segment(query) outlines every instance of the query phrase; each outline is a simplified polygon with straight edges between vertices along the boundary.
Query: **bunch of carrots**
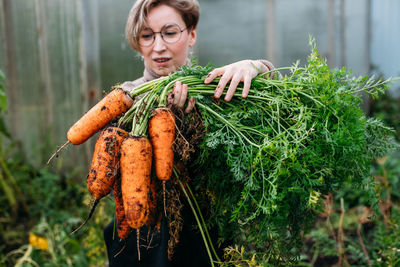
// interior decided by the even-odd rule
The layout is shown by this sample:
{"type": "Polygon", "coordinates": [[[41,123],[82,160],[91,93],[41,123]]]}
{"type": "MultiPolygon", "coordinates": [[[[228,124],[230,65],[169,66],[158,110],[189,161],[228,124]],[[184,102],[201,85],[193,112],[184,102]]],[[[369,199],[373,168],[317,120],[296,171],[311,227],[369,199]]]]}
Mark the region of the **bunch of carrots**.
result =
{"type": "Polygon", "coordinates": [[[134,101],[129,95],[120,88],[116,88],[108,94],[73,125],[69,130],[67,134],[68,141],[56,153],[68,144],[80,145],[100,130],[101,131],[95,145],[93,156],[87,180],[87,187],[94,199],[93,204],[88,217],[72,234],[79,230],[91,217],[99,201],[113,191],[115,201],[118,236],[125,241],[132,229],[136,229],[139,236],[139,228],[145,225],[155,225],[159,217],[156,210],[157,204],[156,183],[151,180],[153,158],[156,177],[163,182],[165,191],[165,181],[170,179],[173,167],[174,155],[172,148],[175,135],[175,121],[174,116],[170,109],[166,107],[153,108],[150,114],[150,109],[145,112],[143,108],[149,108],[155,101],[151,100],[144,105],[139,99],[140,106],[133,105],[134,101]],[[129,108],[131,113],[137,111],[132,118],[132,126],[130,134],[119,125],[115,126],[109,125],[112,120],[123,115],[129,108]]]}
{"type": "MultiPolygon", "coordinates": [[[[296,65],[290,68],[282,68],[261,74],[252,80],[252,87],[245,101],[241,99],[242,88],[239,84],[231,102],[221,104],[212,97],[218,84],[218,78],[208,85],[203,83],[211,67],[190,66],[172,74],[146,83],[127,93],[120,88],[115,88],[70,128],[67,134],[68,141],[60,150],[69,143],[80,145],[97,132],[101,131],[96,143],[87,182],[88,189],[95,199],[88,217],[78,229],[91,217],[98,201],[113,191],[115,201],[118,237],[125,241],[134,228],[139,236],[139,229],[146,224],[152,226],[159,220],[157,182],[152,180],[152,172],[162,183],[164,214],[166,210],[165,183],[174,175],[194,214],[212,265],[216,262],[221,262],[213,247],[199,207],[189,186],[180,182],[179,173],[175,167],[173,146],[176,138],[176,126],[174,114],[167,106],[167,96],[177,81],[188,85],[188,96],[196,98],[196,106],[200,112],[207,131],[203,148],[214,155],[209,160],[221,159],[226,161],[227,170],[221,175],[207,176],[208,189],[225,191],[226,185],[235,185],[236,190],[217,198],[224,204],[215,204],[215,215],[224,218],[229,209],[231,216],[225,220],[239,229],[234,232],[240,234],[240,227],[246,230],[261,226],[260,231],[249,232],[257,243],[262,244],[270,241],[272,235],[264,229],[279,230],[286,234],[291,224],[300,224],[294,229],[299,229],[312,219],[313,209],[304,202],[311,193],[325,193],[332,189],[334,184],[343,180],[341,176],[334,176],[336,171],[348,170],[345,160],[339,164],[329,165],[321,159],[310,161],[316,151],[324,151],[323,143],[313,141],[322,140],[328,142],[338,129],[336,120],[342,123],[342,128],[352,130],[351,123],[357,122],[361,133],[358,138],[363,142],[349,142],[345,150],[336,142],[327,143],[336,151],[361,151],[356,156],[361,157],[372,148],[380,150],[382,154],[393,148],[388,138],[392,132],[378,122],[364,119],[359,109],[351,105],[343,105],[349,100],[359,103],[354,94],[363,91],[373,96],[386,86],[387,81],[353,80],[341,73],[330,73],[325,63],[317,58],[315,47],[308,67],[301,68],[296,65]],[[299,211],[297,220],[282,220],[283,216],[291,216],[287,210],[288,206],[285,201],[291,197],[299,211]],[[276,72],[285,69],[292,73],[279,80],[276,72]],[[365,141],[372,134],[377,137],[375,143],[365,141]],[[307,151],[307,147],[315,147],[315,151],[307,151]],[[351,108],[358,112],[346,113],[351,108]],[[116,120],[116,125],[110,126],[111,121],[116,120]],[[321,179],[314,179],[317,174],[321,179]],[[291,191],[287,188],[297,188],[291,191]]],[[[365,177],[362,166],[346,176],[365,177]]],[[[298,240],[299,231],[291,233],[293,240],[298,240]]],[[[372,156],[368,154],[363,158],[366,166],[372,156]]],[[[343,155],[355,157],[353,152],[343,155]]],[[[263,245],[260,253],[266,253],[263,245]]],[[[138,243],[138,257],[140,252],[138,243]]]]}

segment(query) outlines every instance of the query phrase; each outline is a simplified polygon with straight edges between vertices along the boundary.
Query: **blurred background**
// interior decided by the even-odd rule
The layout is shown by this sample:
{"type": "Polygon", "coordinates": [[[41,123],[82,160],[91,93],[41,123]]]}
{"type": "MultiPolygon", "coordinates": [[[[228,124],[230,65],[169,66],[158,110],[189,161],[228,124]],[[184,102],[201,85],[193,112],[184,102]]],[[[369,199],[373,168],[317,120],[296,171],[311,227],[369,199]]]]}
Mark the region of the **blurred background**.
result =
{"type": "MultiPolygon", "coordinates": [[[[1,36],[0,66],[7,78],[7,94],[9,98],[9,117],[7,121],[14,138],[19,141],[27,157],[37,166],[44,163],[48,155],[41,155],[45,145],[63,144],[65,134],[70,125],[101,98],[102,93],[117,83],[138,78],[143,74],[143,65],[138,54],[130,48],[125,40],[124,31],[127,16],[134,0],[69,0],[1,0],[1,36]]],[[[395,0],[303,0],[299,1],[281,0],[250,0],[245,2],[228,0],[200,0],[201,16],[198,28],[198,42],[193,52],[201,64],[211,63],[218,66],[243,59],[268,59],[277,67],[289,66],[298,60],[304,64],[310,50],[308,43],[310,33],[315,38],[321,54],[332,67],[346,67],[353,70],[354,75],[380,74],[387,77],[400,75],[400,30],[400,2],[395,0]]],[[[86,167],[90,154],[90,141],[85,148],[70,148],[74,155],[65,155],[62,160],[66,168],[86,167]]]]}
{"type": "MultiPolygon", "coordinates": [[[[6,205],[2,208],[0,235],[0,248],[5,251],[0,258],[5,264],[11,256],[5,253],[21,248],[28,232],[39,228],[46,233],[53,231],[58,222],[66,223],[61,214],[55,222],[43,215],[43,210],[53,206],[60,210],[67,206],[80,206],[88,201],[83,182],[90,162],[94,138],[79,147],[70,146],[47,167],[46,162],[53,151],[65,142],[67,129],[115,84],[142,76],[143,66],[140,56],[129,47],[124,36],[125,22],[134,0],[0,0],[0,70],[6,75],[3,83],[8,104],[8,111],[3,104],[1,127],[4,136],[0,160],[7,164],[12,180],[28,181],[34,177],[40,177],[55,187],[62,187],[68,191],[61,193],[52,189],[19,203],[18,199],[25,190],[22,186],[9,186],[16,197],[13,203],[10,196],[7,202],[18,206],[8,210],[6,205]],[[7,223],[14,222],[12,214],[21,219],[24,214],[35,215],[29,225],[20,225],[20,232],[7,232],[7,223]],[[20,208],[40,196],[47,203],[30,212],[20,208]],[[65,196],[69,201],[61,201],[59,196],[65,196]]],[[[262,0],[199,0],[201,9],[197,43],[193,51],[200,64],[212,63],[217,66],[243,59],[268,59],[277,67],[288,67],[300,59],[300,65],[305,64],[311,48],[308,43],[310,34],[314,37],[320,52],[331,67],[345,67],[352,70],[354,75],[376,75],[384,78],[400,76],[400,0],[262,0]]],[[[366,102],[365,111],[381,117],[394,128],[398,122],[400,85],[396,82],[383,99],[388,102],[366,102]]],[[[83,253],[79,259],[85,264],[94,264],[85,258],[91,250],[81,250],[81,242],[75,244],[67,236],[63,237],[76,254],[83,253]]],[[[98,227],[85,237],[88,245],[102,234],[98,227]]],[[[65,218],[79,220],[87,210],[81,212],[75,211],[75,217],[65,213],[65,218]]],[[[30,190],[42,190],[45,185],[38,181],[30,190]]],[[[101,267],[104,255],[95,255],[101,267]]],[[[98,224],[108,221],[99,215],[98,224]]],[[[26,254],[26,249],[15,253],[20,256],[26,254]]],[[[75,261],[67,256],[60,261],[75,261]]],[[[101,240],[97,240],[98,246],[102,246],[101,240]]]]}

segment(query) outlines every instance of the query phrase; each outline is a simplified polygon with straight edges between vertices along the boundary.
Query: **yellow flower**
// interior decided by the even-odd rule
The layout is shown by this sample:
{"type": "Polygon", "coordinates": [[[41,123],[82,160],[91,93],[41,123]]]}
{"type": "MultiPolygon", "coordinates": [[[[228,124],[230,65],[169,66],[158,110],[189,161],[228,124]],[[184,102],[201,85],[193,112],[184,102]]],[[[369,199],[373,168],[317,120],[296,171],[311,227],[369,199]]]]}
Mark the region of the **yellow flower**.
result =
{"type": "Polygon", "coordinates": [[[48,250],[49,248],[47,238],[43,237],[40,237],[34,234],[35,233],[30,233],[29,238],[29,242],[32,247],[41,249],[42,250],[48,250]]]}

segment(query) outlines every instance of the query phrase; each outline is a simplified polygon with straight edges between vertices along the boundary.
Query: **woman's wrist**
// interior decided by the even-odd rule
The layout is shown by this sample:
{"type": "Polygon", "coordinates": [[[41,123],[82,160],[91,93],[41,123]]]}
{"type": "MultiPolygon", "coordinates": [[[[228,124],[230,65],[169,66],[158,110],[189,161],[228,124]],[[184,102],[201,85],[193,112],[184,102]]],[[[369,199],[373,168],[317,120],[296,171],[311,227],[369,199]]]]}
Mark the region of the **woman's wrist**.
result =
{"type": "Polygon", "coordinates": [[[254,61],[257,62],[257,66],[259,66],[258,71],[259,69],[259,74],[262,73],[264,73],[272,70],[276,68],[274,66],[270,61],[263,59],[259,59],[254,61]]]}
{"type": "Polygon", "coordinates": [[[261,72],[258,73],[260,74],[272,71],[269,75],[272,78],[276,78],[281,79],[282,77],[280,73],[278,72],[273,71],[274,70],[276,69],[273,64],[269,61],[264,59],[258,59],[260,60],[255,60],[257,61],[262,65],[265,67],[261,68],[260,67],[261,72]]]}

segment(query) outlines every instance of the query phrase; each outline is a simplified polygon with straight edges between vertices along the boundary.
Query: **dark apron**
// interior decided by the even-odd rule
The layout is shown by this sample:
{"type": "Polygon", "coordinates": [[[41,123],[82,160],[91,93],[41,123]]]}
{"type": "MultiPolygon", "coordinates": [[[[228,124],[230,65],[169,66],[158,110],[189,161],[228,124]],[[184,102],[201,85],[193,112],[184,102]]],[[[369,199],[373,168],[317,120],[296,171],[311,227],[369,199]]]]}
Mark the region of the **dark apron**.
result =
{"type": "MultiPolygon", "coordinates": [[[[109,267],[126,266],[151,267],[197,267],[195,266],[204,267],[211,266],[209,257],[199,230],[193,226],[197,224],[191,210],[185,205],[181,213],[183,220],[183,228],[180,234],[180,240],[175,249],[172,261],[169,261],[167,252],[168,248],[168,241],[169,237],[167,221],[163,218],[161,224],[160,234],[155,230],[148,232],[148,227],[144,226],[140,229],[140,261],[138,261],[138,257],[136,237],[136,231],[132,231],[130,235],[127,239],[126,246],[122,252],[118,256],[114,257],[124,246],[124,242],[120,242],[115,231],[116,238],[113,239],[113,233],[114,221],[112,221],[104,228],[104,237],[107,248],[109,263],[109,267]],[[147,236],[150,236],[151,243],[146,242],[147,236]]],[[[216,243],[216,231],[209,231],[215,248],[221,259],[222,250],[217,248],[216,243]]]]}

